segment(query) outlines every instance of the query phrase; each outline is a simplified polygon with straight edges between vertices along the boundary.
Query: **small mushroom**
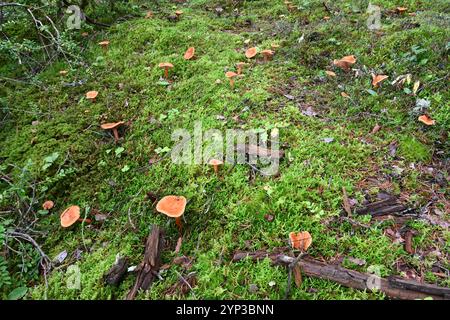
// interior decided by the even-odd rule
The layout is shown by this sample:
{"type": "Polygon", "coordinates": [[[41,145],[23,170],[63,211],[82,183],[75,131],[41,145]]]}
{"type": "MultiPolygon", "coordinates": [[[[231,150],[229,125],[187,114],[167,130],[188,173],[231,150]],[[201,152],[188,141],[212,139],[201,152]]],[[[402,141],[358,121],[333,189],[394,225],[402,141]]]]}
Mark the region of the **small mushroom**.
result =
{"type": "Polygon", "coordinates": [[[185,197],[179,196],[170,195],[164,197],[157,203],[156,210],[161,213],[165,214],[167,216],[172,218],[176,218],[175,222],[179,229],[180,233],[182,229],[182,222],[181,218],[184,213],[187,201],[185,197]]]}
{"type": "Polygon", "coordinates": [[[219,167],[219,166],[223,164],[223,161],[222,161],[218,159],[212,159],[209,161],[209,165],[212,165],[214,169],[215,174],[218,175],[219,167]]]}
{"type": "Polygon", "coordinates": [[[252,48],[247,49],[245,53],[245,56],[249,59],[250,59],[256,56],[257,52],[257,48],[256,47],[252,47],[252,48]]]}
{"type": "Polygon", "coordinates": [[[88,32],[84,32],[80,35],[82,35],[82,37],[86,37],[90,34],[88,32]]]}
{"type": "Polygon", "coordinates": [[[289,237],[289,242],[293,249],[296,249],[301,251],[305,253],[312,243],[312,238],[309,232],[308,231],[304,231],[302,232],[297,232],[299,233],[294,232],[290,232],[289,237]]]}
{"type": "Polygon", "coordinates": [[[405,7],[397,7],[396,10],[399,14],[401,14],[407,11],[408,9],[405,7]]]}
{"type": "Polygon", "coordinates": [[[86,93],[86,97],[87,99],[92,101],[93,102],[97,101],[96,100],[97,95],[98,97],[98,91],[90,91],[86,93]]]}
{"type": "Polygon", "coordinates": [[[173,65],[172,64],[167,62],[164,62],[159,64],[159,67],[164,69],[164,76],[167,81],[168,78],[168,73],[170,68],[173,68],[173,65]]]}
{"type": "Polygon", "coordinates": [[[119,140],[119,138],[118,127],[119,127],[125,123],[122,121],[119,122],[114,123],[110,123],[102,124],[101,127],[102,129],[107,130],[112,130],[115,140],[116,144],[119,140]]]}
{"type": "Polygon", "coordinates": [[[338,60],[334,60],[333,63],[336,66],[341,68],[346,71],[348,71],[352,65],[356,63],[356,57],[353,55],[348,55],[350,56],[346,56],[338,60]]]}
{"type": "Polygon", "coordinates": [[[151,19],[153,16],[153,12],[151,11],[147,11],[146,16],[145,14],[145,19],[151,19]]]}
{"type": "Polygon", "coordinates": [[[80,216],[80,207],[76,206],[70,206],[70,207],[63,211],[61,215],[60,216],[60,221],[61,225],[63,228],[67,228],[71,226],[77,222],[77,221],[82,222],[91,223],[91,219],[81,219],[80,216]]]}
{"type": "Polygon", "coordinates": [[[243,67],[244,67],[248,64],[244,62],[238,62],[236,65],[237,69],[237,73],[239,76],[242,72],[243,67]]]}
{"type": "Polygon", "coordinates": [[[103,40],[105,41],[102,41],[98,43],[102,48],[105,53],[107,52],[110,42],[107,40],[103,40]]]}
{"type": "Polygon", "coordinates": [[[188,48],[184,55],[184,59],[187,60],[192,60],[190,59],[194,58],[195,52],[195,48],[193,47],[189,47],[191,48],[188,48]]]}
{"type": "Polygon", "coordinates": [[[388,78],[388,76],[386,75],[378,75],[372,74],[372,85],[375,87],[377,87],[380,83],[388,78]]]}
{"type": "Polygon", "coordinates": [[[234,72],[230,71],[226,72],[225,76],[229,79],[231,88],[234,88],[234,79],[238,74],[234,72]]]}
{"type": "Polygon", "coordinates": [[[433,125],[435,124],[435,120],[431,119],[428,115],[422,115],[418,117],[418,120],[423,123],[429,126],[433,125]]]}
{"type": "Polygon", "coordinates": [[[261,55],[262,54],[264,58],[264,62],[267,62],[272,59],[273,55],[274,55],[274,51],[268,49],[266,50],[261,51],[261,55]]]}
{"type": "Polygon", "coordinates": [[[42,206],[44,210],[49,210],[53,208],[54,206],[54,202],[50,200],[48,200],[44,202],[42,206]]]}
{"type": "Polygon", "coordinates": [[[183,11],[179,10],[175,11],[175,14],[177,17],[179,19],[183,13],[183,11]]]}
{"type": "Polygon", "coordinates": [[[60,72],[59,70],[59,75],[64,76],[65,76],[70,72],[66,70],[61,70],[60,72]]]}

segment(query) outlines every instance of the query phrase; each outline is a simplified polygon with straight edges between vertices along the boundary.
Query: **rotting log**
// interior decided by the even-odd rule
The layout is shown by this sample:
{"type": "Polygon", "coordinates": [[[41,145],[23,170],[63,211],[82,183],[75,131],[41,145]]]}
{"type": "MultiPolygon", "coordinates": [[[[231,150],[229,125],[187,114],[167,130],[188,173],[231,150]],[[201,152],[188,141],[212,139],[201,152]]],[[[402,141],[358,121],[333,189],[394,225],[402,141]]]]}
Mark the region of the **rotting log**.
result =
{"type": "MultiPolygon", "coordinates": [[[[371,291],[371,283],[374,282],[378,284],[379,290],[391,298],[409,300],[430,297],[436,300],[448,299],[450,296],[450,289],[429,284],[425,284],[414,281],[400,279],[395,277],[391,277],[387,279],[379,277],[373,274],[368,274],[344,268],[338,265],[329,264],[310,258],[306,257],[299,260],[298,263],[304,275],[332,281],[344,286],[360,290],[366,290],[371,291]]],[[[267,258],[271,259],[274,264],[286,266],[294,262],[295,258],[279,252],[289,252],[285,247],[277,248],[272,252],[261,250],[253,252],[236,252],[232,258],[232,262],[237,262],[247,258],[255,261],[267,258]]]]}
{"type": "Polygon", "coordinates": [[[104,278],[105,283],[112,286],[116,286],[120,283],[127,272],[128,271],[129,259],[125,257],[118,259],[118,260],[105,275],[104,278]]]}
{"type": "Polygon", "coordinates": [[[155,277],[158,275],[161,264],[161,260],[160,256],[164,246],[164,234],[162,228],[156,225],[152,225],[151,231],[146,241],[144,257],[143,261],[136,267],[135,271],[137,275],[136,281],[133,287],[128,294],[126,298],[128,300],[133,300],[136,296],[139,290],[147,290],[153,282],[155,277]]]}

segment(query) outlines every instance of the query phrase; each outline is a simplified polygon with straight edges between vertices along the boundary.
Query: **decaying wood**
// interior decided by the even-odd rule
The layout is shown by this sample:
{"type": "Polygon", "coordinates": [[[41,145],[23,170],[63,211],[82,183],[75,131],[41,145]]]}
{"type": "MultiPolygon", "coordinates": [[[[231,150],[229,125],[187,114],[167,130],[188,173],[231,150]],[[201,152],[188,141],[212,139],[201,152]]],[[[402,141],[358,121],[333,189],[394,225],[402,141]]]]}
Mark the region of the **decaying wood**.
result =
{"type": "Polygon", "coordinates": [[[244,151],[247,155],[261,158],[270,159],[280,159],[284,157],[284,151],[282,150],[277,150],[277,151],[261,147],[256,145],[248,144],[238,144],[236,147],[237,152],[244,153],[244,151]]]}
{"type": "Polygon", "coordinates": [[[373,216],[380,216],[389,214],[400,213],[404,211],[408,210],[408,208],[398,202],[397,198],[393,197],[389,197],[389,198],[371,203],[370,203],[365,206],[361,208],[356,209],[356,213],[361,215],[365,214],[369,214],[373,216]]]}
{"type": "MultiPolygon", "coordinates": [[[[379,283],[380,291],[384,292],[387,296],[392,298],[409,300],[414,299],[422,299],[428,297],[438,300],[446,299],[450,296],[449,289],[427,284],[423,284],[415,281],[399,279],[394,277],[387,279],[378,277],[372,274],[368,274],[344,268],[338,265],[327,264],[307,257],[305,257],[297,261],[304,275],[333,281],[347,287],[362,290],[371,290],[369,284],[373,279],[379,283]]],[[[285,254],[289,251],[284,247],[276,248],[273,253],[262,250],[251,252],[236,252],[231,261],[236,262],[248,258],[256,261],[261,259],[270,258],[275,265],[288,265],[295,261],[295,258],[285,254]],[[286,253],[279,253],[284,251],[286,253]]]]}
{"type": "Polygon", "coordinates": [[[119,284],[127,272],[129,264],[129,259],[125,257],[126,258],[119,258],[118,260],[105,275],[104,278],[105,283],[109,285],[116,286],[119,284]]]}
{"type": "Polygon", "coordinates": [[[154,278],[158,275],[161,264],[160,256],[164,246],[164,236],[163,231],[158,225],[153,225],[150,234],[147,239],[145,247],[145,252],[143,261],[136,267],[137,277],[136,281],[133,287],[128,294],[127,297],[128,300],[133,300],[140,289],[147,290],[153,282],[154,278]]]}

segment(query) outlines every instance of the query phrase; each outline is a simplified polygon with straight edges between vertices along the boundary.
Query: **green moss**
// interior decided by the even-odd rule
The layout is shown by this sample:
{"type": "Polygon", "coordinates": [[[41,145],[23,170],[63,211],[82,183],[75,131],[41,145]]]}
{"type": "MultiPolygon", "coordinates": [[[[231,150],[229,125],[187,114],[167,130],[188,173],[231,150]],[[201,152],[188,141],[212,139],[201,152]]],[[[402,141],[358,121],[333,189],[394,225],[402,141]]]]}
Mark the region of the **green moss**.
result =
{"type": "Polygon", "coordinates": [[[402,138],[399,143],[399,155],[403,157],[407,160],[411,162],[422,162],[430,160],[431,156],[431,152],[430,147],[422,143],[412,136],[408,136],[402,138]]]}

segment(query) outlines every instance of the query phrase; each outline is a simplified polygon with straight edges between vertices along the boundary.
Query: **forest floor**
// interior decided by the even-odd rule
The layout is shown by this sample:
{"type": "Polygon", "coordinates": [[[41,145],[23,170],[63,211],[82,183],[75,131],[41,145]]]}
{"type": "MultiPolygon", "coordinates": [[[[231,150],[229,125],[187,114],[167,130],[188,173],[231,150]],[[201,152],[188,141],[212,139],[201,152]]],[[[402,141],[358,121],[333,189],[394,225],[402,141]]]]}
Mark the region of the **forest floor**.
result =
{"type": "MultiPolygon", "coordinates": [[[[145,240],[153,223],[165,228],[167,245],[162,255],[164,270],[148,292],[138,294],[137,299],[283,299],[287,281],[287,269],[271,265],[269,260],[230,262],[235,250],[248,251],[286,246],[290,231],[309,231],[313,241],[307,253],[314,258],[364,272],[376,268],[382,276],[394,275],[450,287],[448,171],[450,112],[448,84],[449,25],[450,11],[448,1],[377,0],[382,9],[381,30],[372,31],[367,28],[367,4],[358,6],[352,1],[333,2],[326,6],[317,1],[306,2],[300,9],[288,11],[282,0],[245,1],[238,12],[226,9],[218,16],[213,1],[196,0],[164,7],[148,5],[154,17],[129,20],[82,38],[84,67],[57,62],[38,75],[34,85],[8,82],[1,90],[0,173],[8,182],[0,181],[0,191],[28,193],[32,185],[35,216],[31,234],[51,260],[65,250],[68,256],[46,276],[36,273],[38,256],[32,247],[20,258],[7,259],[12,284],[4,288],[4,297],[17,286],[28,287],[26,299],[123,299],[136,279],[130,272],[117,288],[104,285],[103,276],[114,263],[117,255],[129,257],[131,266],[142,261],[145,240]],[[214,129],[278,129],[285,156],[280,163],[279,174],[267,177],[245,164],[222,166],[217,177],[209,165],[178,165],[171,162],[172,132],[179,127],[192,132],[196,121],[201,121],[203,130],[214,129]],[[399,226],[393,218],[375,219],[370,214],[358,215],[353,210],[387,195],[395,196],[415,216],[399,226]],[[156,212],[152,195],[159,197],[172,194],[187,197],[182,246],[176,254],[178,230],[173,220],[156,212]],[[79,223],[70,229],[60,228],[60,213],[71,204],[81,206],[82,216],[94,220],[91,224],[79,223]],[[272,60],[264,63],[260,57],[247,61],[243,53],[249,48],[270,49],[272,44],[279,45],[272,60]],[[125,120],[118,144],[99,124],[125,120]],[[225,74],[241,60],[249,63],[231,89],[225,74]],[[68,266],[78,266],[81,276],[80,289],[67,287],[68,266]],[[352,54],[358,59],[348,73],[333,65],[333,60],[352,54]],[[173,290],[180,276],[196,275],[192,290],[173,290]],[[168,82],[161,80],[163,73],[158,64],[165,61],[173,63],[168,82]],[[390,77],[379,86],[373,87],[371,73],[390,77]],[[182,58],[188,47],[196,47],[196,59],[187,61],[182,58]],[[423,112],[436,121],[430,127],[416,120],[423,112]],[[343,187],[353,212],[349,218],[343,206],[343,187]],[[412,232],[412,252],[405,251],[405,232],[412,232]],[[56,206],[49,211],[38,211],[45,200],[53,200],[56,206]],[[99,94],[94,104],[85,98],[86,91],[97,90],[99,94]],[[178,8],[184,12],[177,22],[166,18],[178,8]],[[106,53],[96,44],[105,38],[111,42],[106,53]],[[407,13],[396,12],[398,6],[407,7],[407,13]],[[60,70],[70,71],[64,78],[58,74],[60,70]],[[81,85],[67,86],[81,80],[81,85]]],[[[291,299],[384,299],[383,294],[353,290],[323,279],[305,277],[300,287],[291,289],[291,299]]],[[[4,229],[16,218],[0,214],[4,229]]],[[[11,211],[14,205],[1,203],[0,211],[11,211]]]]}

